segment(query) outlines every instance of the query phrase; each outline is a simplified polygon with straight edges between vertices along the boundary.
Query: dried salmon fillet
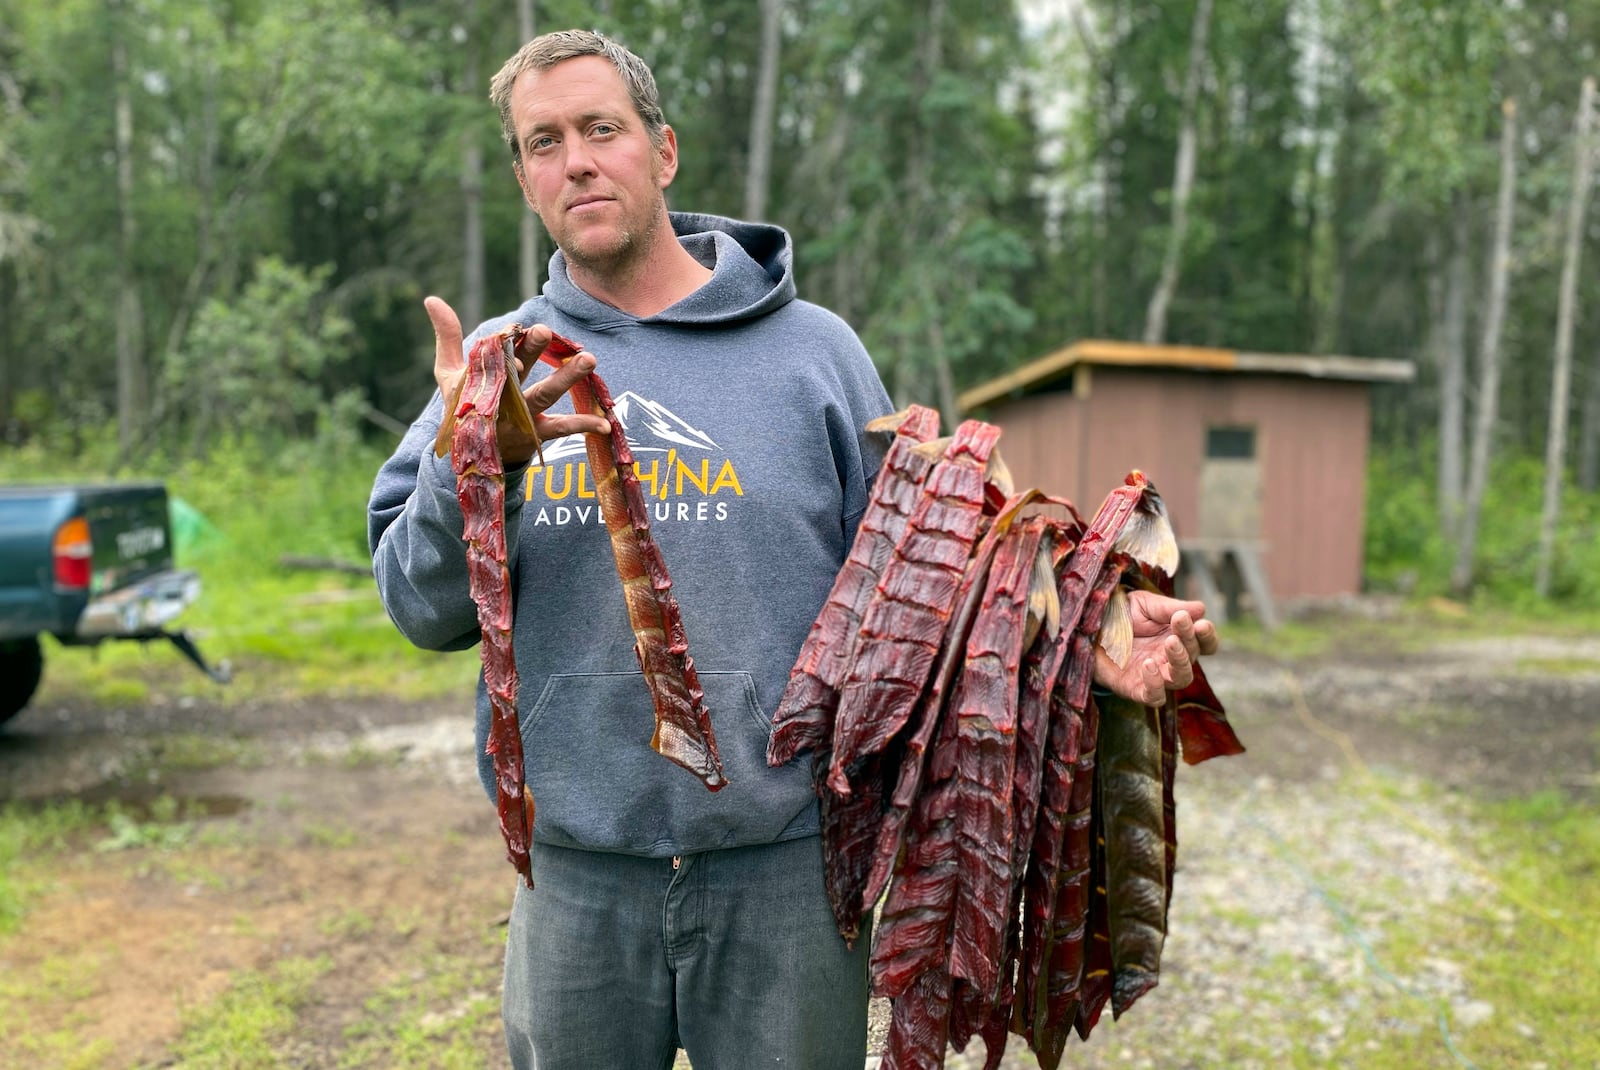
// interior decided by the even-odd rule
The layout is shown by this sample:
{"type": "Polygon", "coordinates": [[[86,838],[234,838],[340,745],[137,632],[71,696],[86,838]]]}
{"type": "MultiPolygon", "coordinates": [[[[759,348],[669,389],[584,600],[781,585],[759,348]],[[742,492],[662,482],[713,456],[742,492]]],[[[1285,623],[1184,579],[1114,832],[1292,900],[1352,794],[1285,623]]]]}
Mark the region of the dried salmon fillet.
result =
{"type": "Polygon", "coordinates": [[[950,977],[937,971],[931,971],[922,975],[908,991],[893,1004],[890,1029],[879,1070],[936,1070],[943,1065],[948,1036],[951,1007],[950,977]]]}
{"type": "Polygon", "coordinates": [[[830,751],[824,747],[814,751],[813,775],[819,787],[820,824],[824,847],[824,882],[837,927],[848,947],[853,948],[860,931],[862,918],[870,908],[866,892],[886,799],[886,769],[881,755],[871,756],[852,780],[853,790],[849,796],[840,796],[826,788],[827,762],[830,751]]]}
{"type": "Polygon", "coordinates": [[[1158,710],[1111,695],[1100,702],[1099,791],[1104,821],[1107,888],[1107,924],[1112,966],[1112,1014],[1116,1018],[1158,982],[1161,953],[1166,933],[1168,871],[1161,733],[1158,710]]]}
{"type": "Polygon", "coordinates": [[[969,981],[981,997],[992,1001],[997,993],[1013,874],[1014,790],[1017,744],[1017,702],[1029,590],[1044,529],[1044,518],[1036,517],[1017,525],[999,548],[984,596],[984,607],[967,642],[964,671],[951,701],[960,741],[957,769],[957,804],[961,817],[956,836],[961,877],[955,902],[950,967],[953,976],[969,981]]]}
{"type": "MultiPolygon", "coordinates": [[[[985,472],[1000,429],[974,420],[961,424],[926,478],[923,493],[863,616],[854,662],[840,693],[828,784],[839,795],[849,794],[848,768],[862,758],[882,749],[906,721],[928,681],[979,528],[985,497],[985,472]]],[[[932,453],[932,442],[917,448],[932,453]]]]}
{"type": "Polygon", "coordinates": [[[535,425],[518,386],[514,333],[501,333],[479,339],[467,354],[461,386],[447,402],[435,445],[438,456],[449,452],[463,518],[470,595],[477,608],[481,638],[481,659],[492,714],[485,751],[491,756],[496,788],[497,815],[509,860],[531,889],[533,884],[529,854],[535,811],[534,799],[525,782],[524,757],[516,706],[519,684],[512,641],[513,604],[504,527],[504,470],[496,434],[496,422],[502,404],[517,424],[531,434],[535,425]]]}
{"type": "MultiPolygon", "coordinates": [[[[650,742],[654,750],[694,774],[712,791],[720,790],[727,782],[683,626],[681,612],[671,592],[671,577],[650,531],[648,517],[626,432],[616,415],[609,390],[599,375],[593,373],[574,384],[570,391],[575,411],[601,416],[611,427],[610,435],[585,434],[585,446],[590,471],[610,539],[635,642],[636,656],[651,696],[655,714],[655,730],[650,742]]],[[[537,359],[559,368],[582,351],[576,342],[554,334],[537,359]]]]}
{"type": "Polygon", "coordinates": [[[1120,1015],[1155,978],[1160,949],[1148,923],[1164,927],[1176,847],[1172,780],[1180,738],[1192,729],[1221,749],[1232,736],[1207,690],[1195,689],[1188,723],[1177,699],[1152,712],[1142,735],[1112,732],[1101,740],[1101,711],[1089,691],[1099,655],[1124,665],[1134,646],[1125,587],[1159,587],[1175,564],[1175,544],[1159,497],[1137,471],[1109,496],[1092,522],[1054,523],[1020,513],[1029,502],[1070,505],[1032,490],[1014,493],[991,440],[981,466],[955,443],[989,427],[968,421],[954,437],[913,448],[935,462],[872,591],[859,581],[835,585],[857,626],[854,638],[804,651],[791,679],[839,700],[835,716],[805,725],[823,822],[828,893],[843,935],[855,938],[863,915],[885,894],[869,958],[873,990],[893,1002],[884,1067],[941,1067],[947,1044],[961,1050],[976,1036],[985,1040],[985,1070],[998,1068],[1009,1031],[1023,1035],[1045,1068],[1058,1067],[1072,1031],[1086,1038],[1107,1002],[1120,1015]],[[848,657],[843,675],[824,678],[818,649],[848,657]]]}
{"type": "MultiPolygon", "coordinates": [[[[924,787],[910,821],[903,853],[877,924],[870,961],[873,990],[881,996],[898,997],[924,972],[946,973],[951,914],[958,877],[959,858],[956,843],[956,789],[952,762],[948,770],[930,770],[930,783],[924,787]]],[[[935,758],[939,753],[941,740],[935,743],[935,758]]],[[[954,739],[953,733],[944,733],[946,739],[954,739]]]]}
{"type": "Polygon", "coordinates": [[[937,411],[914,405],[892,417],[867,424],[869,430],[893,430],[895,438],[886,453],[867,509],[860,520],[855,540],[829,594],[802,647],[775,715],[766,759],[774,767],[792,760],[800,751],[830,737],[839,691],[850,665],[863,612],[904,530],[933,459],[911,447],[936,437],[939,419],[937,411]]]}
{"type": "Polygon", "coordinates": [[[871,910],[886,885],[900,849],[906,821],[920,789],[927,762],[927,750],[945,709],[946,697],[964,660],[969,632],[980,608],[990,566],[1002,539],[1020,510],[1038,497],[1032,490],[1008,499],[980,538],[964,573],[955,608],[946,627],[938,661],[927,687],[904,731],[897,775],[881,816],[876,847],[862,899],[862,910],[871,910]]]}

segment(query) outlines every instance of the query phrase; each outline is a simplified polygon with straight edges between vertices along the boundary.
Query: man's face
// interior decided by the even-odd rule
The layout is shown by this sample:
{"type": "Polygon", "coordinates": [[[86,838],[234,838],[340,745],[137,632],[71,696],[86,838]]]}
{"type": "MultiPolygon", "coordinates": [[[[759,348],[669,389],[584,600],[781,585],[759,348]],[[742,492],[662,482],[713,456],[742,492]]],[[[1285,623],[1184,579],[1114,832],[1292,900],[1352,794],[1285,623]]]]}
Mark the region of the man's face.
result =
{"type": "Polygon", "coordinates": [[[662,147],[654,146],[617,70],[602,56],[584,56],[560,62],[547,70],[524,72],[513,85],[510,105],[522,168],[518,177],[527,201],[572,264],[599,275],[614,272],[646,251],[664,220],[661,192],[670,184],[676,168],[675,138],[667,127],[662,147]]]}

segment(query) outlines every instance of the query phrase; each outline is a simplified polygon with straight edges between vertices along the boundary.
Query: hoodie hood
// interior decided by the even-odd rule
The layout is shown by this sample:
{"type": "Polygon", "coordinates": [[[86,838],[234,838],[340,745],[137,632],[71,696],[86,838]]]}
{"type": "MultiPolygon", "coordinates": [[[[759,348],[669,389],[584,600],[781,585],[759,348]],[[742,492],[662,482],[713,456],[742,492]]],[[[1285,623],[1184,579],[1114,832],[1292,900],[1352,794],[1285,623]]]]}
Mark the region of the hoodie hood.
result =
{"type": "Polygon", "coordinates": [[[676,236],[686,251],[714,273],[710,280],[683,300],[648,318],[634,317],[584,292],[570,280],[564,255],[558,248],[549,261],[549,277],[543,289],[543,296],[560,312],[597,330],[628,323],[647,323],[697,325],[725,324],[764,316],[796,299],[793,271],[793,247],[789,234],[776,225],[738,221],[715,215],[673,212],[668,214],[676,236]]]}

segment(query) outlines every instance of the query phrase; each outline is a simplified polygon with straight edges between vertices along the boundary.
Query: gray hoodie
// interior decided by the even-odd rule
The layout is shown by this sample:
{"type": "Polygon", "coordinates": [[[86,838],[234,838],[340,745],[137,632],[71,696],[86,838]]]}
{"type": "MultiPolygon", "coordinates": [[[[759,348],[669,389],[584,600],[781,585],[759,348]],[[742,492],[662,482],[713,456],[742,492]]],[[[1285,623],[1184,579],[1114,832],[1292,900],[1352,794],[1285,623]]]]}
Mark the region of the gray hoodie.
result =
{"type": "MultiPolygon", "coordinates": [[[[592,297],[572,284],[558,250],[544,292],[510,314],[485,323],[467,341],[514,323],[544,323],[593,351],[633,447],[654,536],[668,565],[729,783],[718,794],[650,749],[654,711],[633,651],[633,639],[580,435],[544,444],[544,465],[507,474],[506,531],[516,608],[514,635],[527,780],[538,806],[534,838],[551,844],[654,856],[781,841],[819,832],[807,753],[776,770],[763,758],[775,710],[798,650],[848,550],[886,441],[862,428],[891,406],[870,359],[850,328],[830,312],[795,297],[790,236],[777,227],[674,212],[671,221],[684,247],[715,273],[709,282],[674,306],[642,320],[592,297]]],[[[437,393],[378,474],[369,506],[369,534],[378,586],[389,614],[407,639],[426,649],[463,649],[479,641],[478,623],[468,592],[462,525],[449,458],[432,453],[443,405],[437,393]]],[[[483,754],[490,708],[480,675],[476,721],[480,774],[493,798],[490,760],[483,754]]]]}

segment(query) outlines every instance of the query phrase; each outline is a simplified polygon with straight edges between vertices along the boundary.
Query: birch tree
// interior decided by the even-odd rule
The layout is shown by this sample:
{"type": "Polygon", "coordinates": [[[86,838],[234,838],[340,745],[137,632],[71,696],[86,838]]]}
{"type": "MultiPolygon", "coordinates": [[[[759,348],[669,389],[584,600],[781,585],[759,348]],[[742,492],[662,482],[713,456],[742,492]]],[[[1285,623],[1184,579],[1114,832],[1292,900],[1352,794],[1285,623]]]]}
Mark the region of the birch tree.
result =
{"type": "Polygon", "coordinates": [[[1463,502],[1465,469],[1463,461],[1465,401],[1466,339],[1466,314],[1469,268],[1470,216],[1464,195],[1458,195],[1452,209],[1453,227],[1444,273],[1442,306],[1433,328],[1440,374],[1439,385],[1438,505],[1441,527],[1447,537],[1454,538],[1459,530],[1463,502]]]}
{"type": "Polygon", "coordinates": [[[1193,22],[1187,68],[1183,89],[1181,127],[1172,189],[1171,221],[1159,281],[1147,309],[1143,338],[1146,344],[1157,344],[1165,340],[1168,310],[1178,285],[1184,240],[1187,231],[1189,202],[1193,186],[1197,148],[1196,108],[1204,67],[1213,0],[1199,0],[1193,22]]]}
{"type": "Polygon", "coordinates": [[[1579,456],[1577,477],[1578,487],[1591,492],[1600,487],[1600,352],[1591,356],[1588,388],[1584,405],[1582,426],[1580,432],[1579,456]]]}
{"type": "Polygon", "coordinates": [[[1593,76],[1583,81],[1573,138],[1574,166],[1573,184],[1569,200],[1552,372],[1552,386],[1546,450],[1543,501],[1535,584],[1536,593],[1542,598],[1549,596],[1555,539],[1566,454],[1566,444],[1577,283],[1587,203],[1589,198],[1593,155],[1590,140],[1596,84],[1593,76]]]}
{"type": "Polygon", "coordinates": [[[749,150],[744,197],[744,218],[751,220],[766,219],[769,191],[778,77],[780,64],[782,0],[761,0],[761,47],[750,127],[749,150]]]}
{"type": "Polygon", "coordinates": [[[117,308],[115,331],[118,445],[125,456],[136,442],[148,399],[143,333],[143,309],[134,261],[137,234],[134,199],[133,118],[131,78],[123,6],[119,3],[114,9],[118,17],[111,20],[115,159],[118,249],[116,282],[117,308]]]}
{"type": "MultiPolygon", "coordinates": [[[[524,205],[520,212],[519,253],[519,269],[520,293],[523,298],[531,297],[540,292],[542,252],[540,225],[534,213],[524,205]]],[[[520,40],[524,42],[532,40],[537,34],[536,6],[534,0],[517,0],[518,27],[520,40]]]]}
{"type": "Polygon", "coordinates": [[[1480,352],[1478,394],[1473,433],[1471,462],[1457,554],[1450,585],[1458,596],[1468,594],[1472,585],[1477,532],[1487,488],[1497,414],[1501,365],[1501,348],[1510,276],[1511,234],[1515,203],[1517,164],[1517,108],[1515,100],[1508,98],[1503,105],[1500,179],[1492,250],[1489,267],[1487,308],[1480,352]]]}
{"type": "MultiPolygon", "coordinates": [[[[463,214],[462,286],[459,311],[466,330],[485,319],[485,262],[483,220],[483,150],[480,126],[475,123],[465,123],[462,132],[462,167],[460,184],[463,214]]],[[[456,34],[464,48],[462,76],[464,93],[469,96],[480,96],[480,45],[477,23],[477,0],[465,0],[462,23],[456,34]]]]}

